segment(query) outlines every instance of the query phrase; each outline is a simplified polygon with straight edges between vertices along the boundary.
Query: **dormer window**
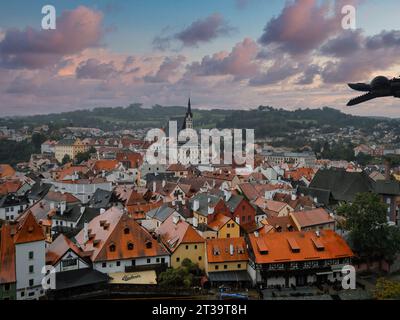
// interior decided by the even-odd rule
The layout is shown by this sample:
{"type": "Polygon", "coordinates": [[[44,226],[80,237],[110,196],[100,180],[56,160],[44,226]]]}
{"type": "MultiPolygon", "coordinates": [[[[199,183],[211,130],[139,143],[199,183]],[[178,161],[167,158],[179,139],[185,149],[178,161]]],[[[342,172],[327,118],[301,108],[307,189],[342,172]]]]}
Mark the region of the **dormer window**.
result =
{"type": "Polygon", "coordinates": [[[134,244],[130,242],[129,242],[127,246],[128,250],[130,250],[130,251],[134,249],[134,244]]]}
{"type": "Polygon", "coordinates": [[[115,252],[116,248],[117,247],[113,244],[109,246],[109,248],[110,252],[115,252]]]}

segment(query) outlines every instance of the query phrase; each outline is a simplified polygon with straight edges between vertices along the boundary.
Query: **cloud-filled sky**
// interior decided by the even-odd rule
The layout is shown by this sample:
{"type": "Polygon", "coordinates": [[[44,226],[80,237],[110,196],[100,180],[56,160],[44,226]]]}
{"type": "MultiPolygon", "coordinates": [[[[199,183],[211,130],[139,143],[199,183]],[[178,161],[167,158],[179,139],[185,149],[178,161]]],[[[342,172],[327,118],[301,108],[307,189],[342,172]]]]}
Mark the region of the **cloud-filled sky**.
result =
{"type": "Polygon", "coordinates": [[[160,105],[184,105],[189,94],[196,108],[253,108],[259,105],[269,105],[289,109],[331,106],[351,114],[400,117],[400,99],[386,98],[350,108],[345,106],[348,100],[358,94],[347,87],[346,82],[367,82],[379,74],[394,77],[400,75],[400,25],[398,15],[400,4],[397,0],[290,0],[286,1],[272,0],[194,0],[70,1],[54,0],[51,4],[55,6],[57,13],[56,30],[41,30],[43,1],[15,1],[0,4],[0,111],[2,116],[58,112],[85,108],[118,106],[138,102],[146,106],[160,105]],[[356,8],[357,30],[343,30],[341,7],[350,4],[356,8]]]}

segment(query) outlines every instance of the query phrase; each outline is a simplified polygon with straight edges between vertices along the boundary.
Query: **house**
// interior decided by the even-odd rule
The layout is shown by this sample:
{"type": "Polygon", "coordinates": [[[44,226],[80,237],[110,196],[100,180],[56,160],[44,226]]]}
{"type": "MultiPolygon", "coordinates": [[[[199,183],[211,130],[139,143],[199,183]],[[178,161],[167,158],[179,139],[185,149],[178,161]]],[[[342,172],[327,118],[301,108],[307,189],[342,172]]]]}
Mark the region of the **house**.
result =
{"type": "Polygon", "coordinates": [[[16,196],[12,194],[8,194],[1,197],[0,195],[0,220],[12,221],[17,219],[20,214],[27,208],[29,203],[28,202],[27,198],[23,196],[21,197],[16,196]]]}
{"type": "Polygon", "coordinates": [[[256,211],[255,207],[246,199],[243,196],[234,194],[230,191],[224,190],[220,195],[228,208],[230,213],[229,217],[230,217],[243,227],[245,227],[248,225],[255,225],[255,221],[256,211]]]}
{"type": "Polygon", "coordinates": [[[303,286],[319,283],[327,283],[342,280],[342,270],[343,266],[350,264],[353,257],[353,253],[343,238],[331,230],[323,230],[318,232],[309,231],[303,232],[299,231],[289,232],[275,232],[262,235],[256,234],[249,235],[249,242],[250,246],[248,271],[252,279],[254,285],[270,288],[280,287],[303,286]]]}
{"type": "Polygon", "coordinates": [[[33,215],[30,211],[27,211],[19,217],[15,224],[10,224],[10,229],[13,240],[15,253],[16,296],[16,300],[30,300],[37,299],[45,294],[42,284],[43,275],[42,270],[45,265],[45,236],[41,227],[33,215]]]}
{"type": "Polygon", "coordinates": [[[89,147],[85,144],[78,138],[79,139],[63,139],[58,142],[55,146],[55,157],[57,161],[61,163],[66,155],[69,156],[70,159],[74,159],[78,153],[83,153],[87,151],[89,147]]]}
{"type": "MultiPolygon", "coordinates": [[[[164,204],[160,206],[151,210],[146,213],[146,219],[141,221],[142,226],[146,228],[146,229],[150,231],[154,231],[159,227],[172,215],[177,213],[177,211],[172,207],[168,205],[170,204],[164,204]]],[[[182,215],[181,218],[183,218],[182,215]]]]}
{"type": "Polygon", "coordinates": [[[50,265],[54,267],[56,272],[63,272],[87,268],[91,268],[90,262],[85,258],[81,249],[63,234],[60,234],[48,247],[46,250],[46,265],[50,265]]]}
{"type": "Polygon", "coordinates": [[[204,238],[200,236],[198,232],[178,214],[174,213],[169,216],[154,232],[158,235],[165,246],[171,253],[171,267],[175,268],[180,267],[183,260],[188,259],[197,264],[202,269],[204,269],[204,262],[205,242],[204,238]]]}
{"type": "Polygon", "coordinates": [[[55,152],[55,147],[57,143],[58,142],[51,140],[47,140],[41,144],[41,153],[44,154],[54,154],[55,152]]]}
{"type": "Polygon", "coordinates": [[[188,169],[183,165],[178,163],[176,164],[172,164],[168,167],[166,171],[169,172],[173,172],[175,177],[186,177],[188,174],[188,169]]]}
{"type": "Polygon", "coordinates": [[[105,212],[96,217],[84,226],[83,230],[80,231],[75,238],[82,250],[87,253],[93,265],[93,269],[105,273],[110,273],[125,272],[136,267],[143,266],[155,268],[170,265],[170,254],[163,244],[154,239],[150,233],[142,227],[133,219],[116,207],[112,207],[105,212]]]}
{"type": "Polygon", "coordinates": [[[297,230],[302,231],[309,231],[314,230],[312,231],[324,230],[328,229],[329,230],[335,230],[335,221],[330,215],[324,208],[316,208],[318,209],[291,212],[290,216],[297,230]]]}
{"type": "Polygon", "coordinates": [[[216,238],[235,238],[240,237],[240,225],[234,220],[226,215],[225,215],[221,213],[217,213],[212,221],[208,224],[208,228],[216,232],[216,238]]]}
{"type": "Polygon", "coordinates": [[[260,208],[265,212],[266,212],[267,216],[279,216],[277,217],[285,216],[289,215],[290,212],[294,211],[294,209],[284,202],[272,200],[266,200],[263,198],[259,198],[253,203],[256,205],[260,208]]]}
{"type": "Polygon", "coordinates": [[[247,246],[244,237],[238,237],[236,238],[212,239],[206,240],[206,273],[210,282],[211,286],[227,285],[240,286],[245,286],[252,283],[247,271],[248,265],[248,255],[247,246]]]}
{"type": "Polygon", "coordinates": [[[193,212],[193,221],[194,219],[193,225],[195,226],[204,224],[207,225],[214,220],[214,215],[218,213],[222,213],[228,216],[230,215],[229,209],[224,202],[220,197],[212,194],[201,193],[196,195],[189,200],[189,204],[190,208],[193,212]]]}
{"type": "Polygon", "coordinates": [[[103,178],[91,178],[89,179],[68,180],[60,181],[49,181],[54,187],[54,191],[57,191],[70,193],[80,200],[84,205],[88,202],[94,194],[97,189],[100,189],[108,191],[112,191],[112,183],[107,181],[103,178]]]}

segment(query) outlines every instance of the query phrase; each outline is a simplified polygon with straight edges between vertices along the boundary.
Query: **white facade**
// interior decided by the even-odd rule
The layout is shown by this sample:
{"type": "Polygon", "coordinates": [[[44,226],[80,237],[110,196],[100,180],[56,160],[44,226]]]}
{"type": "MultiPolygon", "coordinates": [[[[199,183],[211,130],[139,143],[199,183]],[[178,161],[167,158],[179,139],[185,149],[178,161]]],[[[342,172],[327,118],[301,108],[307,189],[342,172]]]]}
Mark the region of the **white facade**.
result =
{"type": "Polygon", "coordinates": [[[4,207],[0,208],[0,220],[14,221],[28,206],[27,204],[22,204],[24,205],[17,205],[6,207],[4,207]]]}
{"type": "Polygon", "coordinates": [[[40,241],[18,244],[15,245],[16,255],[16,280],[17,300],[30,300],[37,299],[45,294],[45,291],[42,287],[42,280],[44,276],[41,271],[45,265],[45,240],[40,241]]]}
{"type": "Polygon", "coordinates": [[[139,266],[146,265],[151,265],[165,263],[170,266],[170,255],[162,255],[164,256],[148,257],[144,257],[133,259],[116,260],[112,261],[97,262],[93,263],[93,269],[99,271],[103,273],[108,273],[125,272],[125,267],[139,266]]]}
{"type": "Polygon", "coordinates": [[[70,250],[66,252],[66,253],[54,266],[56,272],[60,272],[67,271],[82,269],[90,267],[88,263],[83,260],[77,254],[71,250],[70,250]]]}
{"type": "Polygon", "coordinates": [[[91,198],[97,189],[100,189],[108,191],[112,191],[112,183],[107,181],[108,182],[94,183],[71,183],[55,181],[47,181],[53,184],[56,192],[65,192],[70,193],[80,200],[84,204],[88,202],[91,198]]]}

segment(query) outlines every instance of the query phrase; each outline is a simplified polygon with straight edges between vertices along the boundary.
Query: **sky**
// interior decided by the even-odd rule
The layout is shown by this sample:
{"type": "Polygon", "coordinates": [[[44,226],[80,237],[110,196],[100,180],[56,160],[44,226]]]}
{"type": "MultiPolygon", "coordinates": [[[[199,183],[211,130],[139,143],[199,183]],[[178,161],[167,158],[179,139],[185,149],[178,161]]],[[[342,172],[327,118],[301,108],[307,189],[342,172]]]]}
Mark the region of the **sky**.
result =
{"type": "Polygon", "coordinates": [[[288,109],[330,107],[356,115],[400,117],[400,99],[384,98],[353,107],[346,107],[347,100],[360,94],[347,88],[347,82],[369,82],[377,75],[384,75],[390,78],[400,75],[400,21],[397,16],[400,8],[399,0],[217,0],[186,0],[78,1],[74,0],[32,1],[14,0],[0,5],[0,116],[43,114],[98,107],[126,106],[132,103],[142,103],[146,108],[155,105],[184,105],[190,95],[194,108],[247,109],[265,105],[288,109]],[[56,10],[56,30],[42,30],[42,6],[52,4],[56,10]],[[342,7],[351,4],[356,10],[356,29],[346,30],[342,27],[342,7]]]}

